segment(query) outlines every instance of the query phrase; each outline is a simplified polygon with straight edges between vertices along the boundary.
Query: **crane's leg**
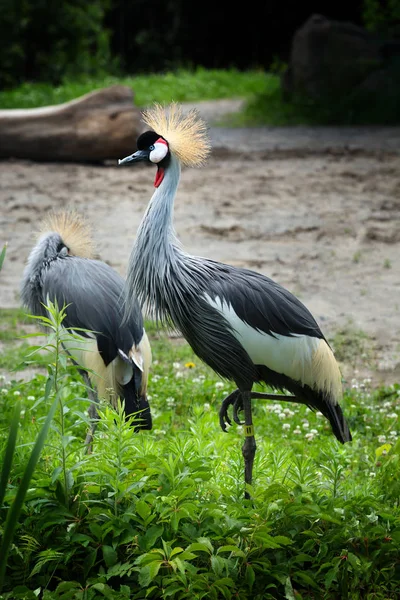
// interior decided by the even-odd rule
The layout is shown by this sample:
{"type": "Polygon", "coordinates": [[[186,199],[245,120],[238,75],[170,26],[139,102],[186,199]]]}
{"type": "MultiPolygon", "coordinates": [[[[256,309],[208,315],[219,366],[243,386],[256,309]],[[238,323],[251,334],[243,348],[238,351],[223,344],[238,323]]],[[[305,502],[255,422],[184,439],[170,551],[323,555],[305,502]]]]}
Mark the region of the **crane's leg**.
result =
{"type": "Polygon", "coordinates": [[[79,370],[84,380],[87,387],[87,391],[90,402],[90,405],[88,411],[91,422],[90,428],[86,436],[85,440],[86,450],[89,455],[92,451],[92,447],[93,439],[99,417],[97,410],[97,408],[99,401],[98,396],[96,392],[93,388],[89,377],[87,372],[83,370],[79,370]]]}
{"type": "MultiPolygon", "coordinates": [[[[245,440],[242,448],[242,452],[244,460],[245,476],[245,483],[251,485],[254,459],[256,450],[256,444],[254,434],[254,428],[252,418],[252,411],[251,402],[252,394],[250,390],[246,391],[242,391],[241,393],[244,415],[245,420],[244,423],[244,428],[245,440]]],[[[249,493],[245,490],[245,498],[249,500],[250,496],[249,493]]]]}

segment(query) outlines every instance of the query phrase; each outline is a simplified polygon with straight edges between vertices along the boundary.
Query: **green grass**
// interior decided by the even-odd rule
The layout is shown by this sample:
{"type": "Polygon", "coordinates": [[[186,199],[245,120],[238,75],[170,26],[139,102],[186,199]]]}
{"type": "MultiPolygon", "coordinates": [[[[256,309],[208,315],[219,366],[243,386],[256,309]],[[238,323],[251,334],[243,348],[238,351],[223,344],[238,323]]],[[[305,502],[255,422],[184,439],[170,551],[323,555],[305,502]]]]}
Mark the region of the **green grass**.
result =
{"type": "Polygon", "coordinates": [[[0,341],[7,341],[14,340],[21,332],[26,333],[24,328],[24,324],[26,321],[25,316],[25,312],[21,309],[0,309],[0,341]]]}
{"type": "Polygon", "coordinates": [[[140,75],[128,77],[106,77],[89,80],[77,81],[65,81],[62,85],[55,87],[49,84],[26,83],[15,89],[0,92],[0,108],[30,108],[62,103],[70,100],[99,88],[106,87],[117,84],[131,87],[135,95],[135,105],[143,107],[154,102],[167,103],[171,101],[186,102],[194,102],[202,100],[240,97],[247,98],[265,89],[265,73],[261,70],[242,72],[235,69],[227,70],[207,70],[199,68],[194,71],[184,70],[153,75],[140,75]]]}
{"type": "Polygon", "coordinates": [[[356,368],[363,363],[371,366],[375,363],[374,349],[375,345],[374,340],[369,337],[365,332],[357,328],[350,322],[345,327],[338,330],[331,341],[336,357],[339,362],[346,362],[356,368]]]}
{"type": "Polygon", "coordinates": [[[380,98],[378,92],[372,103],[371,98],[341,93],[337,98],[328,97],[317,102],[305,96],[288,99],[282,94],[280,83],[280,75],[285,65],[279,65],[270,71],[259,69],[240,71],[234,68],[223,70],[209,70],[202,68],[177,70],[160,74],[139,74],[135,76],[118,77],[114,76],[100,76],[90,79],[86,78],[70,80],[66,79],[61,85],[55,87],[45,83],[25,83],[17,88],[0,92],[0,107],[5,109],[10,108],[31,108],[62,103],[71,100],[97,89],[117,84],[131,87],[135,95],[135,104],[140,108],[155,102],[168,103],[172,101],[183,102],[192,102],[228,98],[241,98],[247,100],[243,110],[232,116],[228,115],[219,124],[231,127],[268,125],[281,126],[305,124],[314,125],[398,124],[398,96],[380,98]]]}
{"type": "MultiPolygon", "coordinates": [[[[1,599],[85,600],[100,599],[189,598],[224,599],[398,599],[400,587],[400,483],[398,478],[400,455],[398,414],[400,385],[370,391],[367,381],[359,381],[346,390],[343,406],[354,440],[342,447],[333,437],[326,419],[303,406],[286,403],[254,401],[254,418],[257,446],[251,502],[243,499],[242,427],[233,425],[226,434],[219,429],[218,412],[221,401],[232,388],[198,360],[185,342],[168,337],[147,323],[154,359],[148,389],[154,420],[153,431],[135,433],[120,413],[102,404],[102,417],[96,433],[92,455],[85,454],[83,442],[88,425],[86,389],[78,375],[61,357],[56,361],[53,348],[49,358],[60,406],[30,483],[10,552],[1,599]]],[[[15,497],[32,449],[53,400],[46,375],[37,375],[26,383],[10,372],[0,380],[0,457],[4,451],[17,399],[21,404],[17,443],[0,520],[0,530],[15,497]]],[[[10,317],[10,328],[20,329],[10,317]]]]}

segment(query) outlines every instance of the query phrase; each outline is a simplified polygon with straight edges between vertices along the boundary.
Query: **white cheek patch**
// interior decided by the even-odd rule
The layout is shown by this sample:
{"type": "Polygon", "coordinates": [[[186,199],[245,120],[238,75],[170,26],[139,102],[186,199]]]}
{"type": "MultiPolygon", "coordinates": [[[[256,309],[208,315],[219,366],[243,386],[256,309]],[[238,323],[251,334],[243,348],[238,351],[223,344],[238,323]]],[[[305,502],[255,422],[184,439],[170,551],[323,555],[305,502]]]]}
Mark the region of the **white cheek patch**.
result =
{"type": "Polygon", "coordinates": [[[164,159],[168,152],[168,147],[167,143],[164,140],[155,142],[154,146],[154,150],[150,151],[149,157],[150,161],[154,163],[158,163],[162,161],[164,159]]]}

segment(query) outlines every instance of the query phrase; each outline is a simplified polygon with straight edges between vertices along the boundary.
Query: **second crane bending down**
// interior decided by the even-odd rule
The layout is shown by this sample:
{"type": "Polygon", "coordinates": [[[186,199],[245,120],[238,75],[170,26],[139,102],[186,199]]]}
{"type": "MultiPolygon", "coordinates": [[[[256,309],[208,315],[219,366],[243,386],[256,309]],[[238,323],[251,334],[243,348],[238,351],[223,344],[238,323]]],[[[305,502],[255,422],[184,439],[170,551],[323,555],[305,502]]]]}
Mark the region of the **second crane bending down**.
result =
{"type": "Polygon", "coordinates": [[[233,404],[235,421],[239,408],[244,410],[246,438],[242,449],[245,462],[245,482],[250,484],[256,447],[252,420],[251,399],[257,397],[272,398],[302,403],[321,412],[329,421],[336,438],[343,443],[351,440],[351,435],[339,404],[342,396],[341,375],[333,353],[311,313],[294,295],[268,277],[253,271],[190,255],[183,251],[173,229],[173,204],[180,178],[181,165],[196,166],[203,164],[210,151],[206,125],[194,110],[185,115],[177,104],[166,109],[158,104],[143,114],[143,119],[150,129],[138,137],[136,152],[118,162],[123,165],[132,165],[142,160],[156,165],[155,190],[139,228],[129,263],[126,287],[126,312],[132,311],[135,297],[152,312],[154,319],[180,330],[196,354],[223,378],[234,381],[238,389],[221,403],[220,419],[223,430],[230,421],[226,410],[233,404]],[[255,382],[263,382],[277,390],[290,392],[292,396],[256,393],[251,390],[255,382]]]}

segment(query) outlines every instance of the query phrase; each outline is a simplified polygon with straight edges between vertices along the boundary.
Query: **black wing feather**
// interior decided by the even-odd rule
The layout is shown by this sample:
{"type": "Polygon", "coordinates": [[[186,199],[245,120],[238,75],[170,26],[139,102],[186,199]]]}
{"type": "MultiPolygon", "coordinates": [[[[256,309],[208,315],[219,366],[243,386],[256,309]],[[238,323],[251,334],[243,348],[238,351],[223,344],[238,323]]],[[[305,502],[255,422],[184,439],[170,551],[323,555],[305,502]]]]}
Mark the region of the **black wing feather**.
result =
{"type": "Polygon", "coordinates": [[[279,334],[284,336],[303,335],[325,339],[315,319],[303,303],[290,292],[268,277],[250,270],[224,265],[224,269],[214,268],[219,265],[210,260],[215,275],[209,282],[209,288],[207,292],[213,297],[217,296],[230,303],[238,316],[250,326],[270,335],[279,334]]]}
{"type": "Polygon", "coordinates": [[[138,304],[136,310],[132,312],[129,318],[123,325],[122,304],[121,296],[124,284],[124,280],[116,271],[106,264],[100,261],[69,256],[54,261],[50,264],[43,282],[43,303],[49,297],[52,302],[56,301],[60,308],[67,304],[66,317],[63,323],[65,327],[86,329],[95,332],[99,350],[106,365],[116,357],[119,348],[127,354],[134,343],[138,343],[143,335],[143,320],[141,311],[138,304]]]}

